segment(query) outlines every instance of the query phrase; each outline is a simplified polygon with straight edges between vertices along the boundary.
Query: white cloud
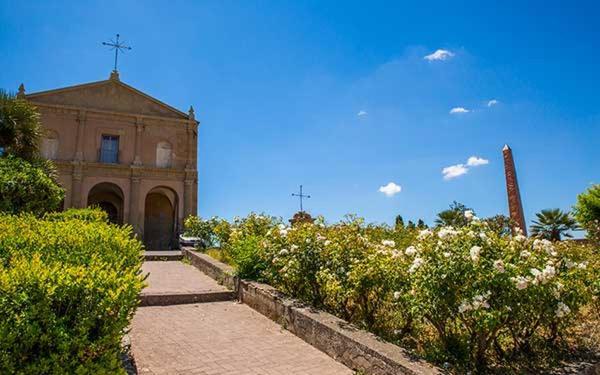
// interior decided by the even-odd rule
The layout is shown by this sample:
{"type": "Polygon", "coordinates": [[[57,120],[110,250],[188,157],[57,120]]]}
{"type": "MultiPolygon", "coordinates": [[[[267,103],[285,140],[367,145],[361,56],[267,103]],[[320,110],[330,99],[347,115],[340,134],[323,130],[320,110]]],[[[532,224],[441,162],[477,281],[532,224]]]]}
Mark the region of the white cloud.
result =
{"type": "Polygon", "coordinates": [[[467,173],[468,173],[468,168],[463,164],[458,164],[443,168],[442,172],[444,180],[449,180],[458,177],[467,173]]]}
{"type": "Polygon", "coordinates": [[[490,107],[491,107],[498,104],[499,102],[498,100],[494,99],[487,101],[487,106],[490,107]]]}
{"type": "Polygon", "coordinates": [[[393,182],[389,182],[388,184],[379,188],[378,191],[384,194],[389,197],[391,197],[401,192],[402,188],[398,185],[393,182]]]}
{"type": "Polygon", "coordinates": [[[465,164],[458,164],[450,166],[443,168],[442,172],[444,180],[448,180],[467,174],[470,168],[479,166],[489,164],[489,160],[480,157],[474,156],[470,156],[465,164]]]}
{"type": "Polygon", "coordinates": [[[441,49],[439,49],[434,52],[426,56],[423,58],[429,61],[442,60],[446,60],[456,55],[452,52],[447,50],[441,49]]]}
{"type": "Polygon", "coordinates": [[[454,107],[448,112],[451,114],[457,114],[468,113],[471,111],[467,109],[462,107],[454,107]]]}
{"type": "Polygon", "coordinates": [[[489,164],[489,160],[475,156],[470,156],[467,161],[467,165],[472,167],[489,164]]]}
{"type": "Polygon", "coordinates": [[[363,110],[360,110],[357,114],[358,117],[366,116],[368,114],[367,111],[363,110]]]}

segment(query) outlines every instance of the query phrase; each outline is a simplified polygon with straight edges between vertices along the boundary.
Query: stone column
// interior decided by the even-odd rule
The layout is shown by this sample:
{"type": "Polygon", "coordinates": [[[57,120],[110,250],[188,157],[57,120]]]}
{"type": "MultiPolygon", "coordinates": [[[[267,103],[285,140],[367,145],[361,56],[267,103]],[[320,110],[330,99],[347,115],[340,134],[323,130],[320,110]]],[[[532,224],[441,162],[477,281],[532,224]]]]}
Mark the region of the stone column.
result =
{"type": "Polygon", "coordinates": [[[78,127],[77,126],[76,145],[76,150],[74,160],[79,161],[84,160],[83,149],[83,143],[85,136],[85,127],[87,116],[86,111],[80,110],[77,117],[78,127]]]}
{"type": "Polygon", "coordinates": [[[140,191],[141,179],[137,172],[138,171],[132,171],[132,175],[130,181],[130,199],[129,220],[129,224],[131,224],[133,228],[135,233],[141,238],[142,235],[140,227],[140,211],[141,213],[140,204],[140,191]]]}
{"type": "Polygon", "coordinates": [[[196,146],[195,143],[196,141],[195,136],[196,124],[195,115],[193,107],[190,107],[188,117],[188,122],[186,127],[187,145],[187,150],[186,169],[196,169],[194,157],[194,151],[196,146]]]}
{"type": "Polygon", "coordinates": [[[186,179],[184,182],[184,218],[188,217],[189,215],[194,214],[193,209],[193,191],[194,183],[193,179],[190,179],[186,177],[186,179]]]}
{"type": "Polygon", "coordinates": [[[75,208],[81,208],[85,207],[85,203],[88,201],[83,202],[82,191],[82,185],[83,175],[82,166],[79,162],[74,162],[73,166],[72,181],[72,186],[71,193],[72,197],[71,202],[71,206],[75,208]]]}
{"type": "Polygon", "coordinates": [[[512,151],[508,145],[503,146],[503,154],[505,171],[506,185],[508,200],[510,217],[522,231],[524,235],[527,235],[527,229],[525,224],[525,220],[517,177],[512,151]]]}
{"type": "Polygon", "coordinates": [[[138,166],[142,166],[141,155],[141,151],[143,140],[143,133],[144,127],[143,122],[141,117],[136,117],[136,133],[134,150],[135,152],[134,158],[133,165],[138,166]]]}

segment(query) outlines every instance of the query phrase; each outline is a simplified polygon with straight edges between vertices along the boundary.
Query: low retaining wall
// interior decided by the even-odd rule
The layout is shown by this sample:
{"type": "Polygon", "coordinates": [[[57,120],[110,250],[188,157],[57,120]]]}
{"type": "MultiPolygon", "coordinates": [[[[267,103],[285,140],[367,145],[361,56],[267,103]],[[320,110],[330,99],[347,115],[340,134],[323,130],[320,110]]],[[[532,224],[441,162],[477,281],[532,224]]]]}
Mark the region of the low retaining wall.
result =
{"type": "Polygon", "coordinates": [[[372,334],[354,327],[347,322],[328,313],[311,308],[285,296],[269,285],[238,279],[233,276],[234,269],[204,254],[198,253],[188,248],[183,248],[183,255],[195,266],[222,284],[235,290],[239,300],[281,325],[305,341],[352,369],[375,375],[406,374],[443,374],[442,370],[420,359],[412,357],[407,351],[393,344],[385,342],[372,334]]]}
{"type": "Polygon", "coordinates": [[[183,247],[182,250],[183,257],[189,261],[194,266],[215,280],[220,284],[232,290],[237,291],[237,277],[234,276],[234,271],[233,267],[219,261],[218,261],[207,255],[202,253],[196,252],[194,248],[188,247],[183,247]]]}

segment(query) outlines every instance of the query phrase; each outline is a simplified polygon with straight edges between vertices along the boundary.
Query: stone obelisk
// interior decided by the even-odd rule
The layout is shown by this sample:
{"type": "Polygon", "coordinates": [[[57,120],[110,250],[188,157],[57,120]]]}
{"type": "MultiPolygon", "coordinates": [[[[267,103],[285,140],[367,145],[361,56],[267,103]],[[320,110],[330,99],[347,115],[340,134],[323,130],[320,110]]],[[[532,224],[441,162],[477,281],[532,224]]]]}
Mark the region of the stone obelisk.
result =
{"type": "Polygon", "coordinates": [[[524,235],[527,233],[520,194],[516,172],[514,161],[511,148],[506,144],[502,149],[503,153],[505,172],[506,184],[508,199],[510,217],[514,222],[516,227],[518,227],[522,230],[524,235]]]}

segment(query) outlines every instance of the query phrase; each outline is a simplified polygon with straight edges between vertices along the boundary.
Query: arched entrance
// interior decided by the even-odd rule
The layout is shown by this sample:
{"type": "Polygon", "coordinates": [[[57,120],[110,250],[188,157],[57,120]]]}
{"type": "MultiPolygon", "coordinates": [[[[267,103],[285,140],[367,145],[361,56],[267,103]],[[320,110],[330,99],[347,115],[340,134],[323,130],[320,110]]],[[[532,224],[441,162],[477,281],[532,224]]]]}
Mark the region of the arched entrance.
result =
{"type": "Polygon", "coordinates": [[[144,236],[144,242],[147,250],[166,250],[176,247],[175,239],[176,229],[175,227],[177,206],[177,195],[173,190],[163,187],[157,187],[148,192],[145,201],[144,236]]]}
{"type": "Polygon", "coordinates": [[[119,225],[123,224],[123,211],[124,203],[123,205],[124,197],[121,188],[115,184],[107,182],[103,182],[96,185],[91,189],[88,195],[87,206],[96,206],[107,212],[110,223],[119,224],[119,225]]]}

